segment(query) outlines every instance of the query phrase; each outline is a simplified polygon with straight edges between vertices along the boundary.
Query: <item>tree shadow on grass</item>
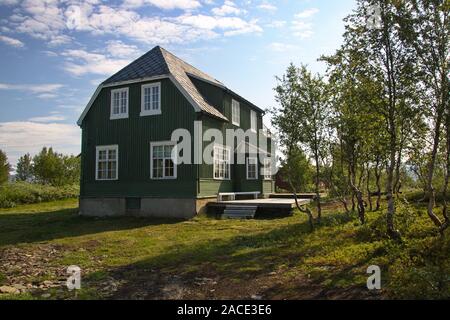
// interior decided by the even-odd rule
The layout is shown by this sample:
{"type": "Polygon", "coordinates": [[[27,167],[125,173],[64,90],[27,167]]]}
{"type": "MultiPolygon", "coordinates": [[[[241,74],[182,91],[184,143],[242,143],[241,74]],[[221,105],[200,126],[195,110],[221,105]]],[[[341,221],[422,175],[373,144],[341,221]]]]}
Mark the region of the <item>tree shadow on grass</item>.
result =
{"type": "MultiPolygon", "coordinates": [[[[120,299],[138,298],[151,299],[248,299],[255,294],[260,294],[265,298],[299,298],[320,299],[326,297],[321,281],[313,281],[296,269],[303,262],[309,228],[307,222],[299,222],[266,232],[249,235],[242,235],[222,240],[204,241],[195,245],[178,245],[171,247],[163,254],[128,265],[101,271],[84,277],[86,286],[94,288],[104,297],[120,299]],[[108,281],[116,282],[116,290],[108,292],[111,287],[108,281]],[[295,274],[289,274],[293,269],[295,274]]],[[[338,273],[330,272],[331,283],[337,282],[340,277],[349,270],[365,263],[373,257],[367,257],[338,273]]],[[[325,218],[320,226],[325,226],[335,222],[335,218],[329,221],[325,218]]],[[[352,293],[346,293],[349,298],[352,293]]],[[[312,251],[307,255],[314,255],[312,251]]]]}
{"type": "Polygon", "coordinates": [[[127,217],[107,217],[103,218],[87,217],[80,216],[77,209],[65,209],[61,210],[33,213],[8,213],[0,214],[0,246],[11,245],[16,245],[22,243],[30,243],[93,234],[109,231],[117,231],[138,228],[152,225],[171,224],[178,223],[185,220],[147,218],[127,217]]]}

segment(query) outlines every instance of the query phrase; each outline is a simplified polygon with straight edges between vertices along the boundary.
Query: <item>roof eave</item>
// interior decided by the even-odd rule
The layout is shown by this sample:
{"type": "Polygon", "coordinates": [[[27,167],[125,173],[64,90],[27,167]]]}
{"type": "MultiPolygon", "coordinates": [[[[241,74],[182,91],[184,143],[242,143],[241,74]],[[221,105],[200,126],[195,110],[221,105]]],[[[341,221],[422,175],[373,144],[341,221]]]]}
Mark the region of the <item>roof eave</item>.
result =
{"type": "Polygon", "coordinates": [[[214,82],[203,78],[188,72],[186,74],[194,78],[212,85],[218,87],[231,94],[237,97],[245,102],[265,115],[265,111],[246,99],[241,96],[235,92],[228,88],[223,84],[219,82],[214,82]]]}

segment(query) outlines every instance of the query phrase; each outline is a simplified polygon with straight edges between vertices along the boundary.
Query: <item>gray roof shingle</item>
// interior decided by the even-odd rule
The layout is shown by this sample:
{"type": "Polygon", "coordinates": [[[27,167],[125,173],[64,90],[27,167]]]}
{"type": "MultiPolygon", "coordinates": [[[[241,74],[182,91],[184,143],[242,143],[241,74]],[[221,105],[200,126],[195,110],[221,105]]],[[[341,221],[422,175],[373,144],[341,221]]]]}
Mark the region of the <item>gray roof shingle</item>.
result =
{"type": "Polygon", "coordinates": [[[197,89],[187,74],[191,74],[197,77],[213,83],[214,84],[224,87],[222,83],[212,77],[190,65],[166,50],[157,46],[128,65],[103,82],[104,85],[113,83],[163,75],[171,74],[173,77],[201,110],[210,115],[224,120],[228,120],[224,115],[213,106],[206,101],[197,89]]]}

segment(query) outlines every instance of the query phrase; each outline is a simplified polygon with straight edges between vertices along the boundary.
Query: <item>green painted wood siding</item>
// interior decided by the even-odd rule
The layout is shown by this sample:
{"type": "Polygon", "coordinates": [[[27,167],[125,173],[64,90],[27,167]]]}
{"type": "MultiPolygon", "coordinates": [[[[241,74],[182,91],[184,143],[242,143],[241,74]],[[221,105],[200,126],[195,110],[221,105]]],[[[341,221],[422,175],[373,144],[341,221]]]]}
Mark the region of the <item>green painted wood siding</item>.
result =
{"type": "Polygon", "coordinates": [[[112,88],[129,87],[129,117],[125,119],[110,120],[110,94],[111,88],[105,88],[101,91],[82,124],[82,175],[80,192],[82,197],[160,197],[191,198],[196,196],[197,165],[179,165],[177,169],[177,180],[150,180],[150,141],[165,141],[170,140],[172,131],[177,128],[184,128],[192,132],[196,115],[193,107],[178,90],[168,78],[161,81],[161,115],[140,116],[141,106],[141,85],[146,83],[131,84],[112,88]],[[95,181],[95,168],[96,146],[117,144],[119,148],[119,164],[118,181],[95,181]]]}
{"type": "MultiPolygon", "coordinates": [[[[236,129],[237,127],[231,123],[232,115],[231,104],[233,99],[239,101],[240,105],[240,128],[245,131],[250,129],[250,110],[254,110],[248,104],[237,97],[233,96],[222,89],[202,81],[194,79],[193,81],[206,100],[219,109],[230,121],[226,122],[205,116],[201,117],[203,126],[202,127],[203,132],[209,129],[214,128],[221,130],[225,139],[226,129],[236,129]]],[[[213,165],[203,164],[198,167],[199,170],[198,197],[216,196],[218,192],[258,191],[263,192],[262,176],[259,175],[258,180],[246,180],[246,165],[231,165],[231,180],[215,180],[213,174],[213,165]]],[[[262,113],[256,110],[257,116],[257,130],[262,129],[262,113]]],[[[210,142],[203,142],[203,148],[210,144],[210,142]]]]}

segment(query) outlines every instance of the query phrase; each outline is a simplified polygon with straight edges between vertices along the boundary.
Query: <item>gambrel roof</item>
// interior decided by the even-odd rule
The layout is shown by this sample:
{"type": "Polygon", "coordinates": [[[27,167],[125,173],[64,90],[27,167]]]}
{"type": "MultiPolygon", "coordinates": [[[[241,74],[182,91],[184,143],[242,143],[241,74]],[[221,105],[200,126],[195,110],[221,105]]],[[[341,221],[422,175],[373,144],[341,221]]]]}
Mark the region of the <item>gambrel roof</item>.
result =
{"type": "MultiPolygon", "coordinates": [[[[192,66],[159,46],[157,46],[110,77],[101,84],[99,86],[77,122],[80,126],[96,97],[103,87],[110,87],[121,84],[155,79],[170,78],[187,99],[191,102],[196,110],[226,121],[228,120],[220,111],[206,101],[197,89],[190,77],[196,78],[207,82],[231,92],[237,96],[239,96],[227,88],[221,82],[192,66]]],[[[253,107],[257,107],[252,104],[253,107]]]]}

